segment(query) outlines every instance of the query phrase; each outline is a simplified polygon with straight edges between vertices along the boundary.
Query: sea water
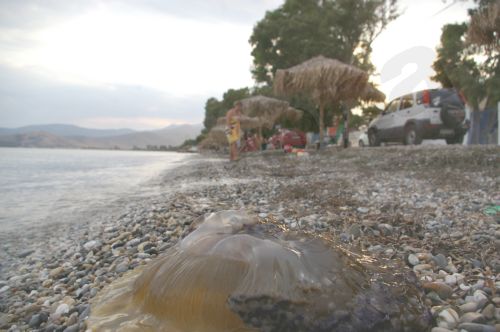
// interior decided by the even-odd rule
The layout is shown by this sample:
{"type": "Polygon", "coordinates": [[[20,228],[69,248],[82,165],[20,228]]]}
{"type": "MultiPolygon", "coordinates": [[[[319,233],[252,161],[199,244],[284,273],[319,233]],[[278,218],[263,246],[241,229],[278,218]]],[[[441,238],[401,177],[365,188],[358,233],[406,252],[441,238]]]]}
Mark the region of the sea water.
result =
{"type": "Polygon", "coordinates": [[[69,223],[77,221],[93,212],[109,210],[119,199],[152,195],[162,189],[158,182],[160,173],[183,163],[188,158],[187,154],[168,152],[86,150],[48,149],[10,148],[0,148],[0,233],[34,229],[55,223],[69,223]]]}

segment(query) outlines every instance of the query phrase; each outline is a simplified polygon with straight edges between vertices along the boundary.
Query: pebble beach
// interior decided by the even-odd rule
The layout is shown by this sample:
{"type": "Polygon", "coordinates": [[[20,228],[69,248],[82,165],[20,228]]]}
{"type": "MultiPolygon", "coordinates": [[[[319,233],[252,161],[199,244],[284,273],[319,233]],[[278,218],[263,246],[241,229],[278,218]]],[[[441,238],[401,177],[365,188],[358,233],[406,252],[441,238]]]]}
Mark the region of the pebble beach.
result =
{"type": "Polygon", "coordinates": [[[479,332],[500,331],[500,213],[497,208],[500,204],[500,148],[491,146],[465,147],[457,146],[390,147],[340,150],[335,148],[300,156],[278,152],[249,154],[230,164],[226,156],[208,155],[194,155],[185,164],[162,175],[161,184],[164,193],[147,199],[124,203],[119,212],[108,218],[91,220],[80,224],[60,224],[44,228],[26,238],[23,234],[0,235],[0,331],[87,331],[86,319],[90,316],[92,299],[105,287],[124,274],[153,260],[191,232],[207,214],[224,210],[242,209],[264,221],[322,236],[326,234],[347,249],[377,258],[400,261],[407,271],[415,274],[425,294],[425,302],[433,317],[432,332],[460,331],[479,332]]]}

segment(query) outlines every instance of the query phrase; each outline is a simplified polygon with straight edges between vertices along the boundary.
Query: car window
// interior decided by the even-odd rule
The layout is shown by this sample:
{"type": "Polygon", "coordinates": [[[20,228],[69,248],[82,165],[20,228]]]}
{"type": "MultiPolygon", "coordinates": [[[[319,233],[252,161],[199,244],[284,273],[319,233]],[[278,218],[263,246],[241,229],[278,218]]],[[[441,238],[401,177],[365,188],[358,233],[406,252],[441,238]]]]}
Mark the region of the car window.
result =
{"type": "Polygon", "coordinates": [[[414,106],[414,104],[413,95],[407,95],[403,97],[402,96],[401,102],[401,106],[400,108],[401,110],[410,108],[414,106]]]}
{"type": "Polygon", "coordinates": [[[400,99],[395,99],[397,100],[394,100],[386,107],[385,112],[387,113],[391,113],[397,111],[399,107],[400,101],[400,99]]]}

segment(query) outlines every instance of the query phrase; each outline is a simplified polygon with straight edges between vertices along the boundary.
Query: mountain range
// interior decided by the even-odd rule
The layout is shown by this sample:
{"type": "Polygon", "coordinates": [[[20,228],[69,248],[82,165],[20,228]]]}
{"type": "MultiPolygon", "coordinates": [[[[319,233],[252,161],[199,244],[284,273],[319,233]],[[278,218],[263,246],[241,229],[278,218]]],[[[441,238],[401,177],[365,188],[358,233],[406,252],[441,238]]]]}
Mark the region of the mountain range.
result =
{"type": "Polygon", "coordinates": [[[150,146],[180,146],[185,140],[194,138],[201,132],[202,124],[192,125],[172,125],[159,130],[145,131],[136,131],[129,129],[96,129],[84,128],[72,125],[58,124],[50,124],[44,125],[29,126],[17,128],[0,128],[0,146],[7,147],[31,147],[54,148],[77,148],[118,149],[130,149],[137,148],[144,149],[150,146]]]}

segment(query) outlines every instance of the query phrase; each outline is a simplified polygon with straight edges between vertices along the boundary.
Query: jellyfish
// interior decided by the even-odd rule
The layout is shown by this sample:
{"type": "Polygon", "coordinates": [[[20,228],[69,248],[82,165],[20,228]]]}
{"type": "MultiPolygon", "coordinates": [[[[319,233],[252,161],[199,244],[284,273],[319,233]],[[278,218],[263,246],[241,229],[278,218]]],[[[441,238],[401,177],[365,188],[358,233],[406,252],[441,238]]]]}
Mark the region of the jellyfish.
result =
{"type": "Polygon", "coordinates": [[[387,266],[348,251],[318,236],[298,231],[292,231],[272,222],[264,223],[242,211],[222,211],[208,216],[199,227],[155,260],[109,285],[93,300],[88,325],[92,331],[115,331],[217,332],[288,331],[424,331],[429,328],[430,316],[421,298],[422,294],[413,276],[400,267],[387,266]]]}

